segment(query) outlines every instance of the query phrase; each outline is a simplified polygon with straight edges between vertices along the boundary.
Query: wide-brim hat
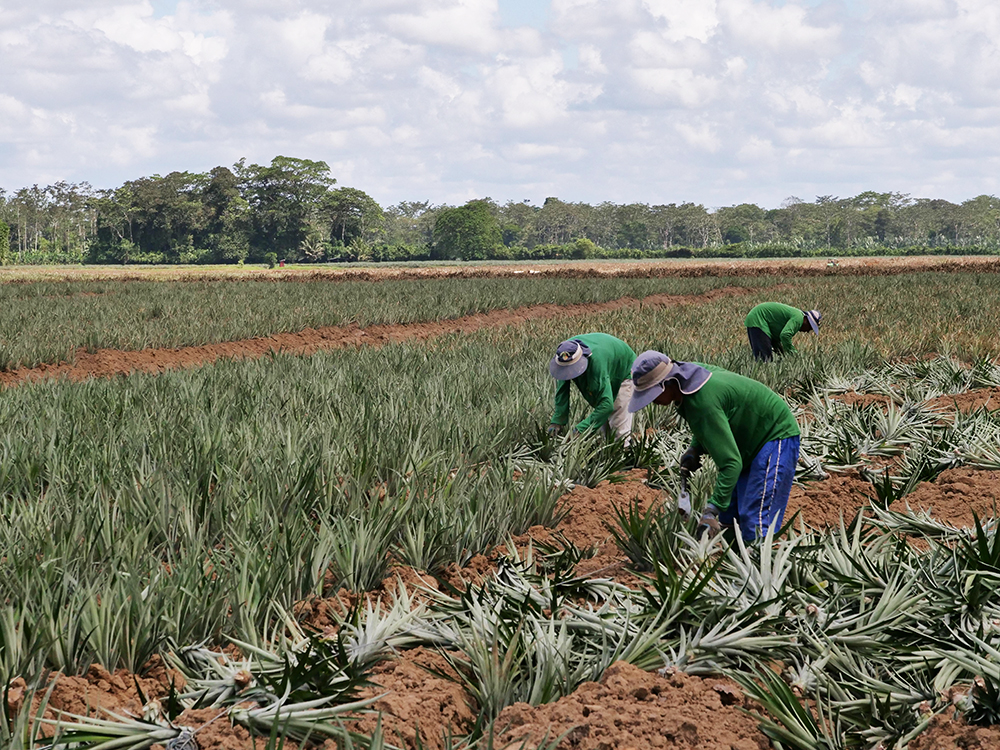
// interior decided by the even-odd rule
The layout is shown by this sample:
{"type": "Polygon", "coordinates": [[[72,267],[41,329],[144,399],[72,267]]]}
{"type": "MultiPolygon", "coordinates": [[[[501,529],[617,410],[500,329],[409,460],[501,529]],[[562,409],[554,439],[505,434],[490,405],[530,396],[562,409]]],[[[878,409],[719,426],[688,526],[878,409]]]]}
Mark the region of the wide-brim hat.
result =
{"type": "Polygon", "coordinates": [[[549,367],[550,375],[557,380],[568,380],[573,379],[581,375],[586,371],[591,350],[583,342],[576,339],[571,339],[562,342],[557,348],[556,354],[550,362],[549,367]]]}
{"type": "Polygon", "coordinates": [[[712,373],[702,366],[692,363],[673,361],[667,355],[657,351],[649,350],[639,355],[632,366],[633,393],[628,406],[628,412],[633,413],[652,403],[665,389],[664,383],[668,380],[674,380],[683,395],[690,395],[700,390],[710,378],[712,373]]]}
{"type": "Polygon", "coordinates": [[[822,314],[817,310],[812,310],[808,311],[803,311],[806,319],[810,326],[814,335],[818,335],[820,322],[822,318],[822,314]]]}

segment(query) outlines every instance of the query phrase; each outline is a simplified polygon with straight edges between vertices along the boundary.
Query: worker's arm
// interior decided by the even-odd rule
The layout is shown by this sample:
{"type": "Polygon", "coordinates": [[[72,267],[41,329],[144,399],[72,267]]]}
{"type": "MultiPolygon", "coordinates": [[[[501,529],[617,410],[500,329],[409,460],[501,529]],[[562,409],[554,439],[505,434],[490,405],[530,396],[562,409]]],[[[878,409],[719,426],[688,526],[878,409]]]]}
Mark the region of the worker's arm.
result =
{"type": "Polygon", "coordinates": [[[715,408],[688,420],[696,437],[693,441],[690,448],[709,453],[718,468],[718,474],[715,488],[709,502],[721,510],[728,508],[734,490],[743,467],[742,460],[734,437],[725,414],[721,409],[715,408]]]}
{"type": "Polygon", "coordinates": [[[569,407],[571,384],[571,380],[565,380],[561,381],[557,381],[557,387],[555,397],[555,409],[551,421],[552,424],[557,424],[562,426],[567,424],[569,415],[569,407]]]}
{"type": "Polygon", "coordinates": [[[793,336],[801,329],[802,324],[802,320],[799,316],[794,316],[788,320],[782,329],[780,335],[780,340],[781,350],[785,353],[797,353],[792,341],[793,336]]]}
{"type": "Polygon", "coordinates": [[[614,410],[614,398],[610,379],[605,374],[594,387],[598,392],[597,399],[590,414],[576,426],[576,430],[581,433],[604,426],[607,422],[614,410]]]}

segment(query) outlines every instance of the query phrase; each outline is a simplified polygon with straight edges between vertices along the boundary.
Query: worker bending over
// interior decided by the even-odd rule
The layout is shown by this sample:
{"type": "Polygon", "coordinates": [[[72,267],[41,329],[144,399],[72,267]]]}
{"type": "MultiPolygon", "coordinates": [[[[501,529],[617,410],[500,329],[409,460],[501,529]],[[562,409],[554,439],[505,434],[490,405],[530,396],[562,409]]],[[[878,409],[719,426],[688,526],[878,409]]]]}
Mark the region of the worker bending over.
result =
{"type": "Polygon", "coordinates": [[[562,432],[569,419],[570,382],[575,383],[582,396],[593,409],[589,416],[574,427],[580,434],[599,428],[606,433],[610,430],[615,437],[629,444],[633,417],[627,408],[632,392],[631,367],[636,355],[626,343],[610,335],[602,333],[587,333],[560,343],[549,365],[549,372],[558,382],[555,397],[555,409],[548,432],[557,435],[562,432]]]}
{"type": "Polygon", "coordinates": [[[660,351],[646,351],[637,358],[632,368],[634,389],[628,409],[633,413],[651,403],[676,405],[679,414],[691,428],[693,440],[681,459],[681,467],[693,472],[700,468],[702,453],[709,453],[719,470],[714,490],[702,515],[699,532],[715,535],[723,525],[730,525],[736,520],[743,538],[748,541],[764,536],[771,527],[780,528],[789,497],[799,452],[800,429],[787,404],[775,393],[760,382],[714,366],[674,361],[660,351]]]}
{"type": "Polygon", "coordinates": [[[812,330],[817,336],[822,315],[818,310],[803,311],[791,306],[776,302],[765,302],[753,307],[744,320],[754,358],[761,361],[771,361],[775,350],[779,353],[792,353],[796,351],[792,343],[793,336],[798,332],[812,330]]]}

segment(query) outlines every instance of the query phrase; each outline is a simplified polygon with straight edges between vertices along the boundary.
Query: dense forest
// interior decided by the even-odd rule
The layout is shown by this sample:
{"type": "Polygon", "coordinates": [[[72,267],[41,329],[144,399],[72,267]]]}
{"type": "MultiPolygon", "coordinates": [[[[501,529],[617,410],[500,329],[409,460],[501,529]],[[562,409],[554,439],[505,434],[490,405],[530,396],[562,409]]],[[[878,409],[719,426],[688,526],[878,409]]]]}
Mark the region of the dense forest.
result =
{"type": "Polygon", "coordinates": [[[779,208],[767,209],[749,203],[712,209],[695,203],[660,204],[570,203],[551,196],[542,205],[485,198],[454,207],[415,201],[382,207],[361,189],[338,186],[325,162],[278,156],[267,166],[241,162],[204,173],[175,172],[132,180],[115,189],[95,189],[86,183],[34,186],[10,192],[0,189],[0,263],[172,263],[315,262],[450,259],[537,259],[583,257],[769,256],[936,253],[1000,253],[1000,199],[985,194],[959,203],[895,193],[864,192],[853,197],[818,196],[811,203],[791,196],[779,208]]]}

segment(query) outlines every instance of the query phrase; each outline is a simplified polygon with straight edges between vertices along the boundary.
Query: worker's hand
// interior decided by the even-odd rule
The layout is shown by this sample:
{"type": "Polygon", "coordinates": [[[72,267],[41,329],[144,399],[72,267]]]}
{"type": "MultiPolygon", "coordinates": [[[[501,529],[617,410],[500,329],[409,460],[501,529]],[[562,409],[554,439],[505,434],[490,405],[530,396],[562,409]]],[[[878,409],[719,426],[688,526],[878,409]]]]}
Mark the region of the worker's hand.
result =
{"type": "Polygon", "coordinates": [[[694,473],[700,469],[702,461],[701,454],[693,449],[689,448],[680,458],[680,468],[690,473],[694,473]]]}
{"type": "Polygon", "coordinates": [[[551,423],[548,427],[546,432],[548,436],[553,437],[557,437],[561,435],[565,426],[555,423],[551,423]]]}
{"type": "Polygon", "coordinates": [[[704,508],[704,510],[697,529],[697,538],[701,539],[706,533],[709,539],[714,538],[721,530],[721,525],[718,519],[718,508],[710,503],[704,508]]]}

